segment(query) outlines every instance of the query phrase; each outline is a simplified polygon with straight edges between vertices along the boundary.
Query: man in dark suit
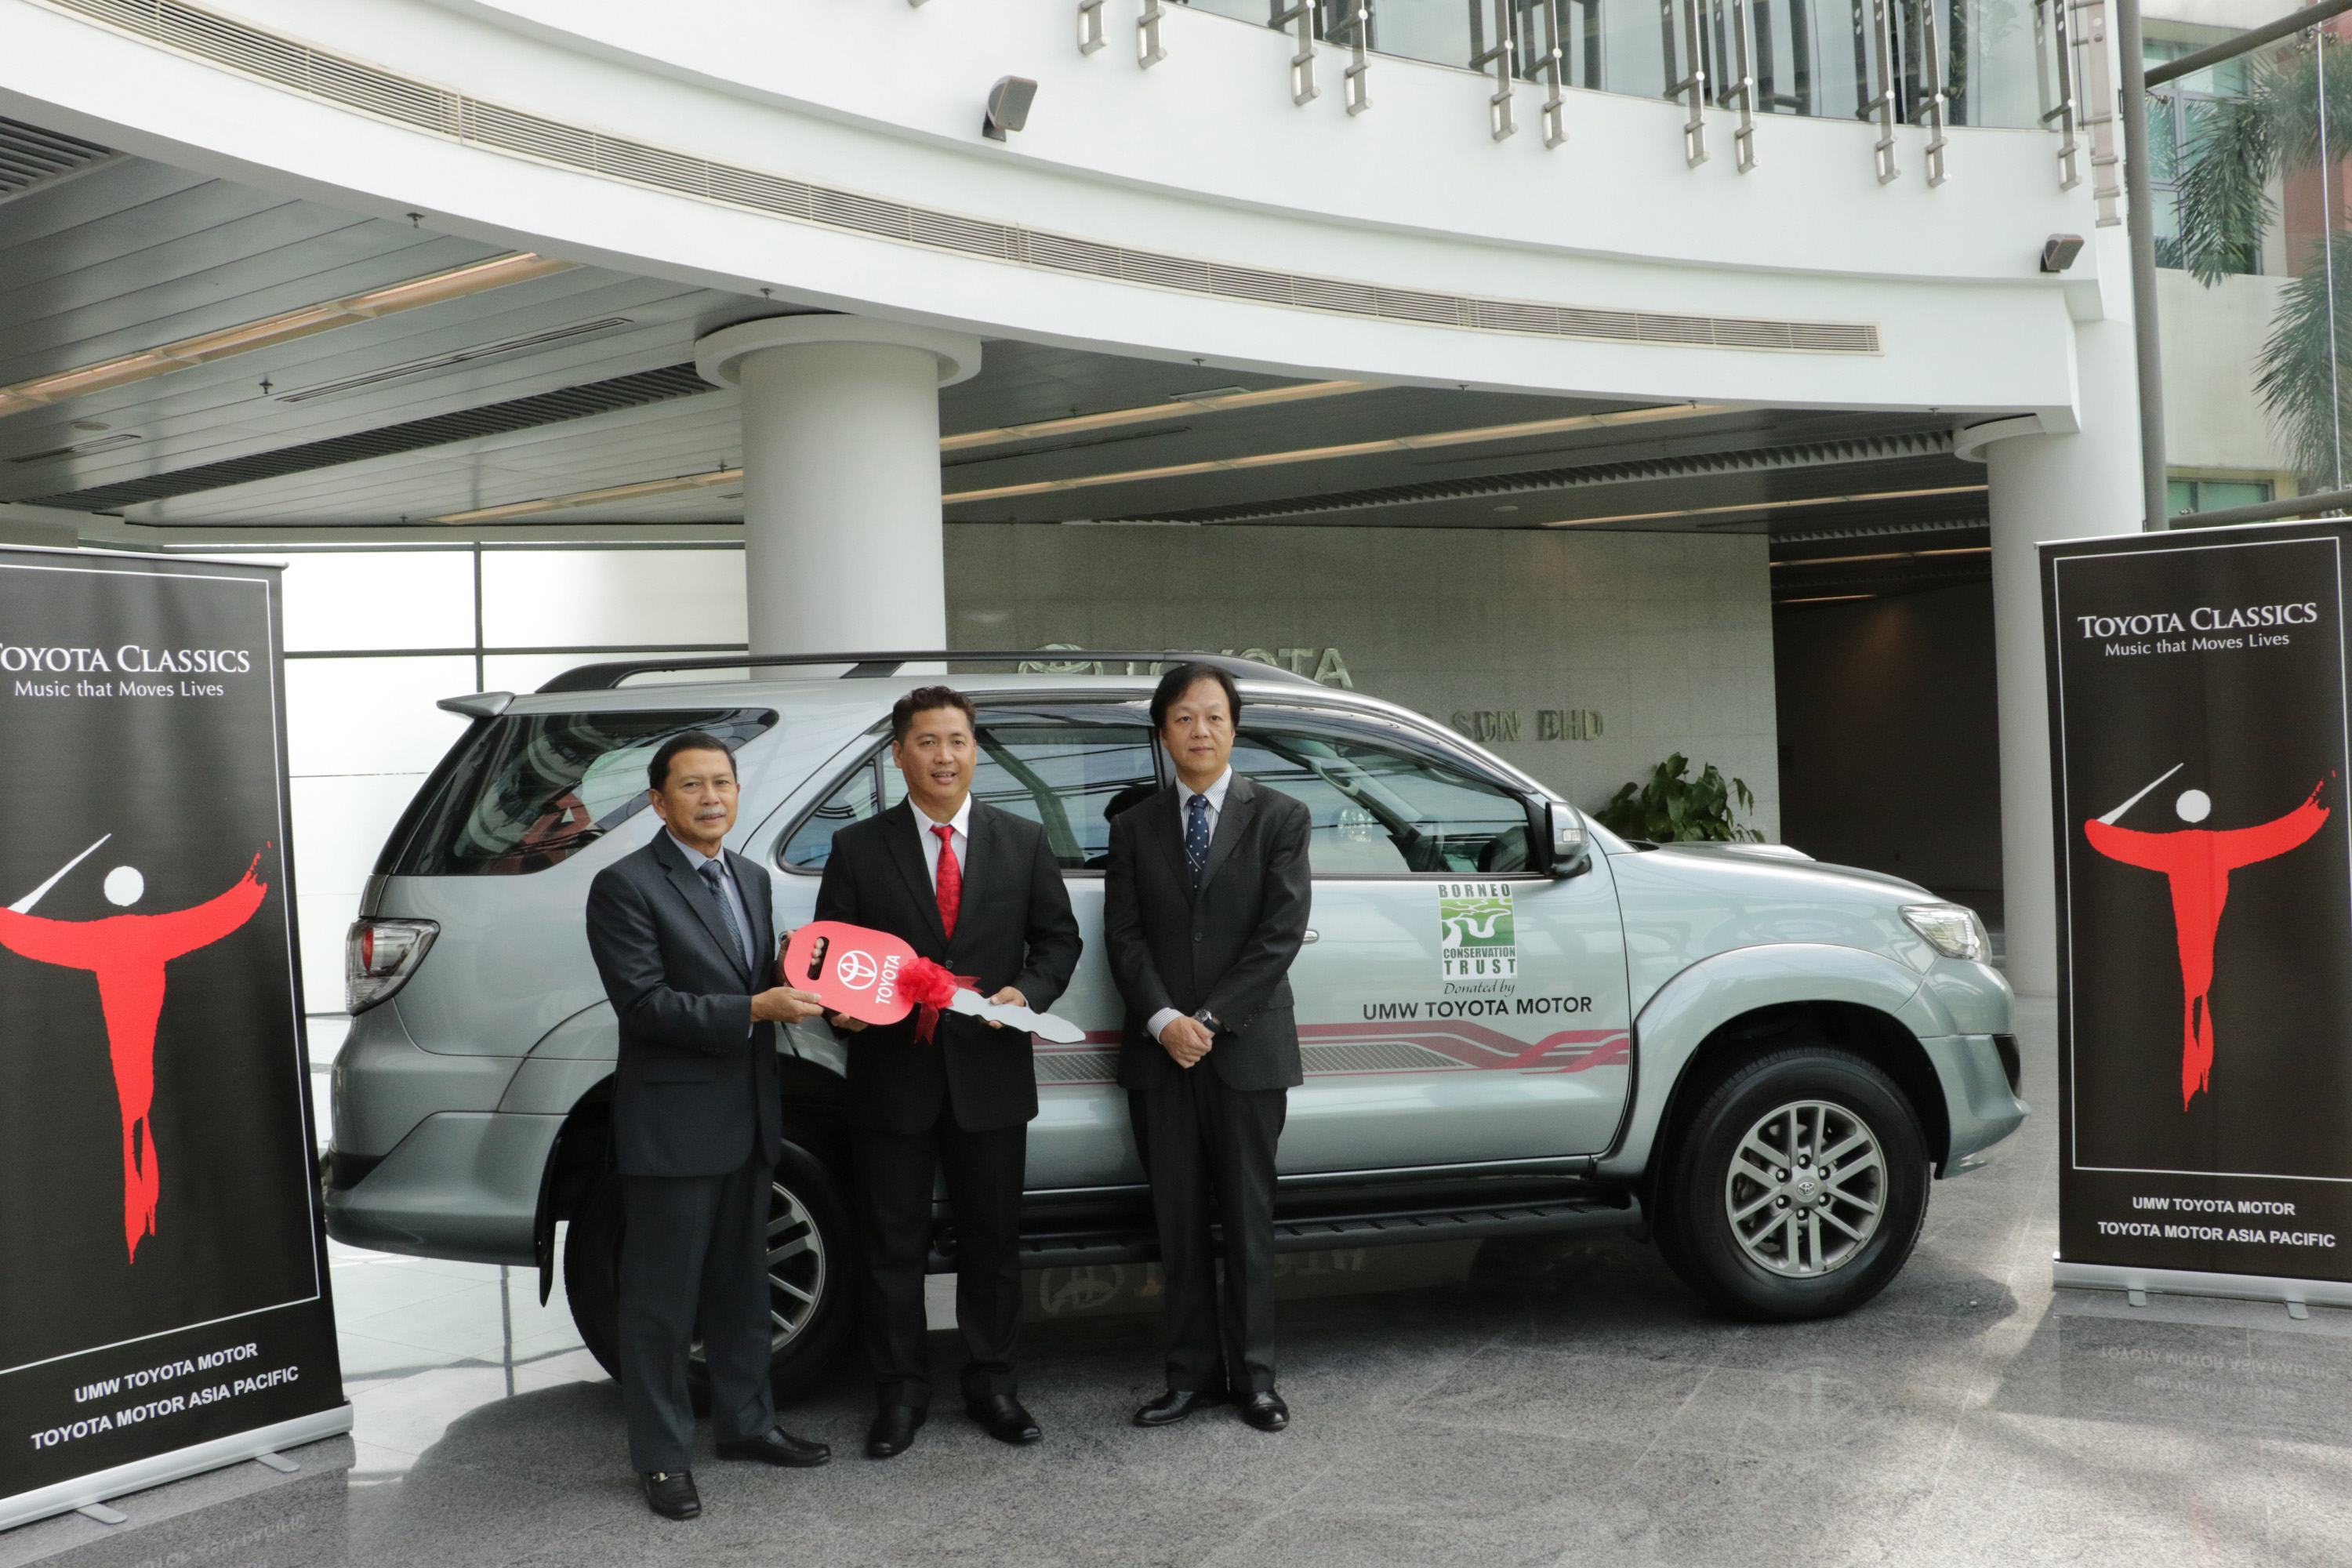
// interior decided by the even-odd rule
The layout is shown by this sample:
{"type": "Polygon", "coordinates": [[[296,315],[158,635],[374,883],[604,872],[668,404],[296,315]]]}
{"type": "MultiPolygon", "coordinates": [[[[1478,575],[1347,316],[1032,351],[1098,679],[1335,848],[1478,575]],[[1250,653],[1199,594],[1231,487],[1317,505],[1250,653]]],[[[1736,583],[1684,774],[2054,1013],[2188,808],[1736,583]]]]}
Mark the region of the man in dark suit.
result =
{"type": "Polygon", "coordinates": [[[760,867],[721,847],[740,804],[732,756],[721,740],[693,731],[664,742],[647,768],[652,807],[665,826],[649,844],[598,873],[586,908],[589,943],[620,1027],[612,1120],[625,1216],[618,1289],[620,1378],[632,1458],[652,1510],[673,1520],[698,1517],[701,1507],[690,1471],[689,1347],[698,1331],[706,1351],[719,1456],[800,1468],[825,1463],[830,1451],[778,1428],[770,1381],[770,1302],[765,1237],[781,1116],[773,1025],[799,1021],[820,1010],[817,997],[777,984],[769,877],[760,867]]]}
{"type": "MultiPolygon", "coordinates": [[[[1016,1445],[1038,1441],[1039,1428],[1019,1400],[1013,1363],[1021,1310],[1018,1223],[1028,1125],[1038,1110],[1031,1036],[965,1016],[940,1013],[931,1040],[919,1039],[918,1017],[872,1028],[835,1016],[835,1028],[856,1035],[848,1043],[848,1117],[856,1130],[866,1347],[877,1403],[866,1453],[877,1460],[905,1451],[926,1417],[930,1398],[923,1281],[931,1237],[935,1174],[943,1171],[958,1253],[957,1317],[968,1355],[961,1381],[968,1414],[995,1438],[1016,1445]]],[[[835,835],[818,895],[816,917],[888,931],[955,974],[974,977],[983,996],[1045,1011],[1062,993],[1075,969],[1082,942],[1059,868],[1039,825],[970,798],[978,755],[974,706],[961,692],[932,685],[903,697],[892,710],[893,758],[906,779],[908,800],[835,835]]]]}
{"type": "Polygon", "coordinates": [[[1151,700],[1152,720],[1180,781],[1112,821],[1106,873],[1105,937],[1108,961],[1129,1012],[1118,1071],[1152,1193],[1164,1276],[1168,1392],[1136,1413],[1136,1425],[1157,1427],[1234,1397],[1250,1426],[1281,1431],[1290,1415],[1276,1387],[1273,1356],[1273,1209],[1276,1149],[1286,1113],[1286,1089],[1303,1080],[1287,972],[1304,941],[1310,909],[1309,813],[1301,802],[1234,773],[1229,764],[1242,701],[1231,678],[1215,666],[1188,664],[1166,674],[1151,700]],[[1221,1312],[1211,1222],[1223,1225],[1225,1267],[1221,1312]]]}

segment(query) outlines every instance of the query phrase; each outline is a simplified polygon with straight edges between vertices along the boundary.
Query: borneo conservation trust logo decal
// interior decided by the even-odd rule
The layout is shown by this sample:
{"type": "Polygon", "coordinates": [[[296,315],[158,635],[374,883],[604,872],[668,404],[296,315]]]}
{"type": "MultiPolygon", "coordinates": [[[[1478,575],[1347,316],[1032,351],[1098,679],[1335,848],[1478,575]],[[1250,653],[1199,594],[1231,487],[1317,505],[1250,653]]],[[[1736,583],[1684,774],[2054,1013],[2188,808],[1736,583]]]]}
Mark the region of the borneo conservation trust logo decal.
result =
{"type": "Polygon", "coordinates": [[[1516,979],[1517,968],[1512,885],[1504,881],[1462,881],[1438,883],[1442,975],[1445,980],[1516,979]]]}

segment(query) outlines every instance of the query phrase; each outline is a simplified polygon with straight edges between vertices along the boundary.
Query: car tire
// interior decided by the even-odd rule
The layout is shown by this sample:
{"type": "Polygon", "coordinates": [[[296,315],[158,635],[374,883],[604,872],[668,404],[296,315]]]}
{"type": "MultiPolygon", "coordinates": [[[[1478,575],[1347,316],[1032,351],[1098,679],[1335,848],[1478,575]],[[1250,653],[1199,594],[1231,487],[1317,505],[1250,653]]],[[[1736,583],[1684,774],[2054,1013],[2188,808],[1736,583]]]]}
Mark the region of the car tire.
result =
{"type": "Polygon", "coordinates": [[[1874,1298],[1907,1261],[1925,1219],[1929,1173],[1925,1141],[1908,1100],[1882,1071],[1860,1056],[1825,1046],[1776,1050],[1740,1065],[1709,1090],[1680,1127],[1655,1189],[1654,1224],[1664,1258],[1691,1288],[1725,1310],[1758,1321],[1795,1321],[1843,1314],[1874,1298]]]}
{"type": "MultiPolygon", "coordinates": [[[[847,1210],[835,1179],[820,1161],[800,1146],[786,1142],[774,1172],[769,1231],[772,1336],[771,1382],[780,1405],[798,1398],[836,1370],[854,1323],[856,1284],[847,1210]]],[[[618,1266],[625,1223],[620,1177],[608,1171],[598,1174],[570,1225],[564,1246],[564,1280],[572,1316],[585,1346],[616,1383],[621,1379],[618,1353],[618,1266]]],[[[698,1341],[689,1361],[689,1387],[697,1411],[708,1413],[709,1373],[698,1341]]]]}

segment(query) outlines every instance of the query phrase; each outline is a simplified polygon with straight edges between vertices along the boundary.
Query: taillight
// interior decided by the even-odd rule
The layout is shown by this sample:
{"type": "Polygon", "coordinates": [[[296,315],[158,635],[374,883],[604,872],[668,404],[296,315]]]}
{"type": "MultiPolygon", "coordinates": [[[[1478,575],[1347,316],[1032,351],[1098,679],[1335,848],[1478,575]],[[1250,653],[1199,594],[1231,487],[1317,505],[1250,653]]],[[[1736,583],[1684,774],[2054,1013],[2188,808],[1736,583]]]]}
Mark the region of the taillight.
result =
{"type": "Polygon", "coordinates": [[[347,1010],[354,1016],[393,996],[418,968],[438,933],[438,922],[420,920],[363,919],[353,923],[347,936],[347,1010]]]}

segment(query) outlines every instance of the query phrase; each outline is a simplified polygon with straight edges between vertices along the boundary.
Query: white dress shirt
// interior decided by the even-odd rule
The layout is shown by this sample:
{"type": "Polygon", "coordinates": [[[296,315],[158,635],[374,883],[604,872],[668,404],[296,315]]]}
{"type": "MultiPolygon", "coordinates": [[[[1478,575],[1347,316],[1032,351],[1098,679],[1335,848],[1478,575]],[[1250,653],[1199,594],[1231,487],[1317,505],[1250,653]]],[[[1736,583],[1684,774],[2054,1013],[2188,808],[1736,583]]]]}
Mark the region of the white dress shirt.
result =
{"type": "MultiPolygon", "coordinates": [[[[1213,843],[1223,805],[1234,775],[1230,764],[1205,791],[1195,791],[1180,779],[1177,783],[1179,842],[1180,851],[1183,849],[1191,809],[1190,802],[1196,795],[1207,800],[1207,824],[1210,840],[1213,843]]],[[[1152,1015],[1147,1023],[1147,1033],[1157,1041],[1168,1024],[1184,1015],[1175,1008],[1163,1008],[1152,1015]]]]}
{"type": "Polygon", "coordinates": [[[969,872],[969,846],[968,828],[971,808],[971,797],[968,792],[953,817],[946,824],[935,823],[919,804],[910,807],[919,835],[929,873],[936,893],[941,847],[941,838],[933,829],[940,825],[952,828],[951,837],[959,867],[969,872]]]}

